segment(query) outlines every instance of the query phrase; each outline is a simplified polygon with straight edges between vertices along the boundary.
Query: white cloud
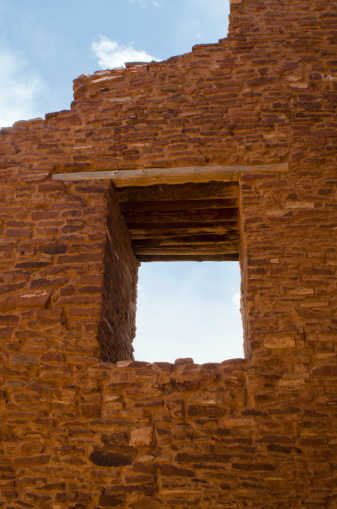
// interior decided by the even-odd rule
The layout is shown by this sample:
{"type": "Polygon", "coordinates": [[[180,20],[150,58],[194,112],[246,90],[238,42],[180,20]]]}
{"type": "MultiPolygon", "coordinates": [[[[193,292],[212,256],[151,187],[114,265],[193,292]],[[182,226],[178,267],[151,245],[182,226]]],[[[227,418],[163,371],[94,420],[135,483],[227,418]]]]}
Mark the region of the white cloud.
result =
{"type": "Polygon", "coordinates": [[[137,299],[138,303],[141,302],[147,302],[148,299],[145,292],[144,288],[142,284],[138,284],[137,291],[137,299]]]}
{"type": "Polygon", "coordinates": [[[134,62],[138,61],[143,62],[149,62],[153,60],[159,60],[142,50],[136,50],[133,46],[133,42],[128,45],[120,44],[105,37],[100,35],[99,40],[92,43],[92,50],[98,60],[99,66],[104,69],[108,68],[112,69],[117,67],[124,66],[125,62],[134,62]]]}
{"type": "Polygon", "coordinates": [[[235,307],[240,310],[240,292],[238,292],[234,294],[231,299],[232,302],[235,307]]]}
{"type": "Polygon", "coordinates": [[[0,80],[0,126],[11,126],[15,121],[22,120],[26,120],[41,115],[38,101],[40,96],[46,88],[44,80],[36,73],[28,68],[28,63],[22,57],[7,49],[5,50],[0,48],[0,67],[1,71],[0,80]]]}

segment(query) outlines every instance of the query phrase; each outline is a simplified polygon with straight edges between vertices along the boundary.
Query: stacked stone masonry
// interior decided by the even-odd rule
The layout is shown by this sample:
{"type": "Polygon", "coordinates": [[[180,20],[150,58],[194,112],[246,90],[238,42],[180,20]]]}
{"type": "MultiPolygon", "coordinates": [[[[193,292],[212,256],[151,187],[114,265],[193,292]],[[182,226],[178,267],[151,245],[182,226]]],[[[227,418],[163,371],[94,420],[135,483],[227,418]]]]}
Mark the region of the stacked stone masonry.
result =
{"type": "Polygon", "coordinates": [[[74,83],[74,101],[69,109],[0,130],[0,331],[1,433],[0,456],[0,508],[95,509],[114,507],[141,509],[180,508],[337,509],[337,305],[336,282],[337,260],[337,159],[337,4],[335,0],[232,0],[228,37],[217,44],[198,45],[189,53],[160,63],[128,64],[125,68],[79,77],[74,83]],[[51,180],[54,173],[201,165],[271,164],[288,162],[288,173],[251,172],[240,176],[239,189],[242,308],[246,359],[198,366],[185,359],[174,364],[138,362],[132,359],[137,273],[137,263],[110,181],[58,182],[51,180]]]}

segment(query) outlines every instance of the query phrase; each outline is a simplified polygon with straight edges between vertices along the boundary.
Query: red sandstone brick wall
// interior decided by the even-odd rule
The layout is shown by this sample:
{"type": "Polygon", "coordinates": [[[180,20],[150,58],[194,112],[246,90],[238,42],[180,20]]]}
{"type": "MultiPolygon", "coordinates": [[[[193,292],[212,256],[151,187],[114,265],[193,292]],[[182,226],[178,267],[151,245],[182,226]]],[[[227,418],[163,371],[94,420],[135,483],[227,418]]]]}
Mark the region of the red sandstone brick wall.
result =
{"type": "Polygon", "coordinates": [[[107,233],[104,266],[105,266],[102,317],[98,332],[98,339],[101,346],[101,359],[107,361],[114,362],[133,359],[133,348],[132,343],[135,333],[138,269],[140,265],[133,252],[129,235],[114,191],[111,187],[108,205],[109,211],[107,225],[107,233]]]}
{"type": "MultiPolygon", "coordinates": [[[[128,66],[126,70],[104,71],[76,79],[73,109],[1,129],[0,248],[0,377],[1,385],[0,508],[76,509],[113,507],[150,508],[244,508],[333,508],[337,507],[336,356],[336,204],[337,2],[326,0],[244,0],[233,2],[229,37],[218,44],[196,46],[191,53],[165,62],[128,66]],[[115,292],[117,287],[109,284],[108,275],[120,266],[107,263],[115,220],[108,225],[110,183],[63,184],[50,181],[52,172],[123,169],[245,162],[251,164],[289,162],[290,173],[242,175],[240,184],[242,295],[246,359],[216,365],[124,363],[116,365],[99,361],[112,345],[101,327],[108,315],[106,292],[115,292]]],[[[126,242],[120,242],[122,224],[116,233],[117,245],[127,255],[133,289],[136,279],[136,266],[126,242]]],[[[132,337],[134,309],[130,305],[127,332],[132,337]]]]}

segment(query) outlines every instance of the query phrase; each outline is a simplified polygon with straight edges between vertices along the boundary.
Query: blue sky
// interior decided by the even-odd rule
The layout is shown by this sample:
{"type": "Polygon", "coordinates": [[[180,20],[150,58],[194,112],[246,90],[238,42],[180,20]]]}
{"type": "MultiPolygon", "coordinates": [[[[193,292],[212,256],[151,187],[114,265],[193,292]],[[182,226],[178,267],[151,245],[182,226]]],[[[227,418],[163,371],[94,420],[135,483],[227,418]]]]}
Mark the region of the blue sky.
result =
{"type": "MultiPolygon", "coordinates": [[[[119,66],[125,61],[163,59],[190,51],[194,44],[214,42],[227,35],[229,0],[94,0],[60,0],[53,2],[38,0],[0,0],[0,126],[7,126],[18,120],[40,117],[49,112],[69,109],[72,98],[72,80],[81,74],[91,74],[97,70],[119,66]]],[[[137,337],[135,341],[135,354],[137,359],[155,361],[172,361],[179,357],[193,357],[196,362],[220,361],[228,358],[242,356],[242,338],[241,321],[238,310],[239,274],[237,263],[187,263],[179,264],[167,263],[143,264],[140,270],[139,299],[137,318],[137,337]]]]}

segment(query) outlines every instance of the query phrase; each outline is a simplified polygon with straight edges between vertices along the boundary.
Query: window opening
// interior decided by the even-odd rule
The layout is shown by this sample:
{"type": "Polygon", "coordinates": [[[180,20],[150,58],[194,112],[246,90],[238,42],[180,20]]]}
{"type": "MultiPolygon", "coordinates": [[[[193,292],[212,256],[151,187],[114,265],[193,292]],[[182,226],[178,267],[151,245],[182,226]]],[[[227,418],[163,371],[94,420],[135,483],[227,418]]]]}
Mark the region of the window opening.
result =
{"type": "Polygon", "coordinates": [[[239,301],[240,291],[240,271],[238,262],[162,262],[142,263],[139,272],[136,324],[137,328],[136,335],[133,343],[135,360],[174,362],[177,358],[192,357],[196,363],[219,362],[231,358],[244,357],[243,348],[243,335],[239,301]]]}

